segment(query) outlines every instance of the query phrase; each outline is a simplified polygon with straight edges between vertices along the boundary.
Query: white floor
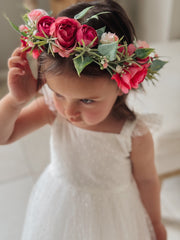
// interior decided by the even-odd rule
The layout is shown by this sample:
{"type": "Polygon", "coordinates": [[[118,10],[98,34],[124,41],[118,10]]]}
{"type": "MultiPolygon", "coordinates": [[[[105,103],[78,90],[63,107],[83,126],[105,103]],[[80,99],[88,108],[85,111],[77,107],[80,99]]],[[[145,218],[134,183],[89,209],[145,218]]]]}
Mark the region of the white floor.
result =
{"type": "MultiPolygon", "coordinates": [[[[47,126],[39,130],[8,146],[0,146],[0,240],[20,240],[21,233],[27,204],[30,192],[35,182],[40,174],[47,165],[49,161],[49,141],[48,139],[50,131],[49,127],[47,126]]],[[[180,240],[180,175],[166,180],[162,183],[161,201],[162,199],[162,216],[168,232],[168,240],[180,240]]],[[[175,43],[173,51],[172,47],[172,43],[168,49],[165,45],[159,45],[160,50],[171,56],[172,53],[177,55],[177,58],[172,58],[170,63],[171,69],[177,75],[173,75],[175,80],[179,83],[179,77],[180,73],[179,68],[179,55],[177,49],[177,45],[180,49],[180,43],[175,43]],[[169,54],[167,52],[169,48],[169,54]]],[[[180,154],[179,153],[180,146],[179,141],[179,133],[178,137],[172,146],[176,146],[177,153],[175,159],[179,163],[180,154]]],[[[174,104],[175,115],[169,115],[169,117],[179,119],[179,108],[178,106],[179,102],[174,104]]],[[[0,82],[0,99],[7,90],[6,86],[0,82]]],[[[163,160],[168,153],[164,150],[162,155],[158,155],[159,159],[163,160]]],[[[165,162],[160,164],[159,172],[165,171],[165,162]]],[[[173,167],[171,162],[174,158],[167,158],[167,162],[170,163],[169,167],[173,167]]],[[[169,123],[173,120],[171,118],[165,126],[167,127],[169,123]]],[[[164,77],[164,82],[165,84],[169,81],[164,77]]],[[[164,142],[165,146],[169,146],[168,142],[164,142]]],[[[176,86],[176,93],[180,92],[176,86]]],[[[170,89],[172,96],[174,92],[170,89]]],[[[173,149],[174,157],[176,152],[173,149]]],[[[154,100],[155,96],[156,95],[152,95],[154,100]]],[[[180,124],[177,120],[176,123],[180,124]]],[[[166,147],[163,148],[167,151],[166,147]]],[[[170,124],[171,125],[176,126],[174,124],[170,124]]],[[[170,135],[168,135],[169,140],[170,135]]]]}

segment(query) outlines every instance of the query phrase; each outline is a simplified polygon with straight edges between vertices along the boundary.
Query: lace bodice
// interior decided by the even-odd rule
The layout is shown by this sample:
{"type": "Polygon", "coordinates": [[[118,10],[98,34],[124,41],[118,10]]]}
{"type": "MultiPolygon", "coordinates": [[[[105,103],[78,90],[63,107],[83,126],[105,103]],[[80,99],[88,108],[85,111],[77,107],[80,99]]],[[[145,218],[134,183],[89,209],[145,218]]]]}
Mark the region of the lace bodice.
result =
{"type": "Polygon", "coordinates": [[[57,118],[52,129],[51,146],[51,153],[52,165],[59,176],[70,184],[80,187],[98,188],[107,189],[117,188],[126,186],[131,180],[131,163],[129,157],[131,149],[131,134],[134,128],[135,122],[131,122],[127,121],[123,127],[121,133],[117,134],[112,133],[96,132],[82,129],[72,125],[65,120],[57,118]]]}

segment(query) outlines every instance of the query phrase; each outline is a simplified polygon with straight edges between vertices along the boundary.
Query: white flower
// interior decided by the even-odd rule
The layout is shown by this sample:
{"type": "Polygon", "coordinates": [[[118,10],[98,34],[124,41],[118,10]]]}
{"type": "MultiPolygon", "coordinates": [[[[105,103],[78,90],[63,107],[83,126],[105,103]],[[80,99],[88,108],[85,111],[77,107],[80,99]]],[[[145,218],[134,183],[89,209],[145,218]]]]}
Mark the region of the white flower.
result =
{"type": "Polygon", "coordinates": [[[122,67],[119,65],[116,66],[116,71],[117,73],[121,73],[122,71],[122,67]]]}
{"type": "Polygon", "coordinates": [[[103,33],[101,37],[100,41],[102,44],[106,44],[118,41],[119,39],[116,34],[109,32],[107,33],[103,33]]]}

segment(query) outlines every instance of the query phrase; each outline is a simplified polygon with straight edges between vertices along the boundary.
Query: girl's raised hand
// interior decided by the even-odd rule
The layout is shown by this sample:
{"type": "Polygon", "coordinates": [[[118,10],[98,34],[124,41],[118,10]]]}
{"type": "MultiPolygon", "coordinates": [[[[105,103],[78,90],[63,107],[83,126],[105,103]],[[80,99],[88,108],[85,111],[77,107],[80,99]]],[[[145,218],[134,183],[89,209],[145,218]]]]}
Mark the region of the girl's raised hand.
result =
{"type": "Polygon", "coordinates": [[[16,48],[9,59],[8,62],[9,71],[8,76],[8,85],[9,91],[12,97],[13,97],[16,104],[25,104],[34,96],[37,91],[37,81],[34,77],[31,71],[28,61],[26,57],[26,53],[22,52],[22,48],[16,48]]]}

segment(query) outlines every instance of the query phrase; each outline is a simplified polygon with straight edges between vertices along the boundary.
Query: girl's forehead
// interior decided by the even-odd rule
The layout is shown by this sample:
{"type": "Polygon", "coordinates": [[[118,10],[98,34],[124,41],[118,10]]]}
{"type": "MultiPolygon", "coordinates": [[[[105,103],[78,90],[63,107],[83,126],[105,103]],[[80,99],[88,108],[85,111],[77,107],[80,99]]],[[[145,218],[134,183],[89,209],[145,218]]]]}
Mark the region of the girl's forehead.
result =
{"type": "Polygon", "coordinates": [[[83,75],[79,76],[75,74],[69,74],[53,75],[49,74],[46,76],[46,80],[49,87],[55,92],[64,95],[92,95],[107,94],[107,93],[112,91],[117,90],[117,86],[114,81],[107,77],[102,76],[94,77],[88,77],[83,75]]]}

